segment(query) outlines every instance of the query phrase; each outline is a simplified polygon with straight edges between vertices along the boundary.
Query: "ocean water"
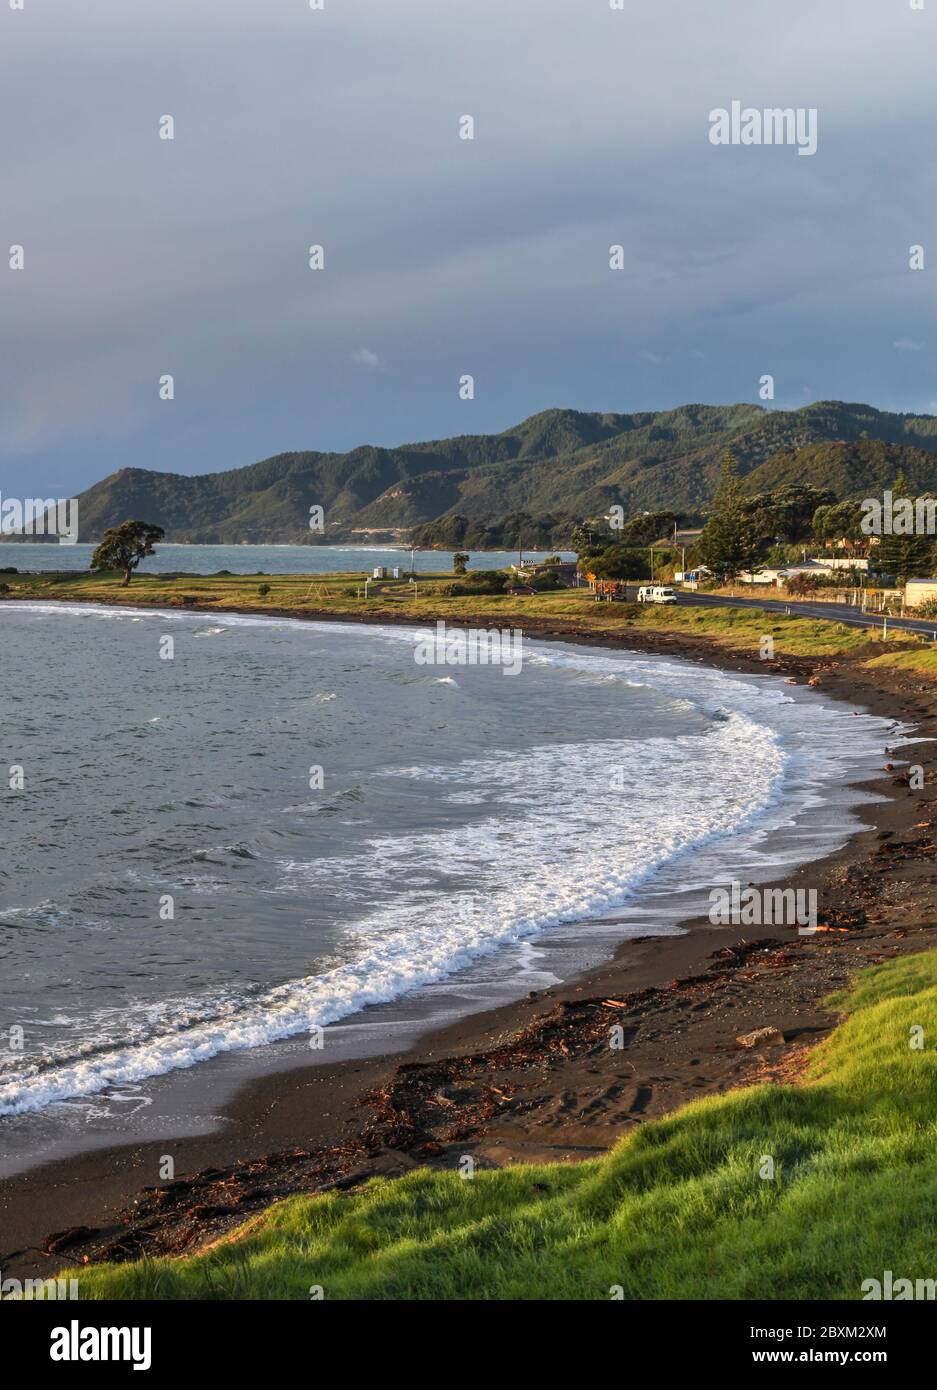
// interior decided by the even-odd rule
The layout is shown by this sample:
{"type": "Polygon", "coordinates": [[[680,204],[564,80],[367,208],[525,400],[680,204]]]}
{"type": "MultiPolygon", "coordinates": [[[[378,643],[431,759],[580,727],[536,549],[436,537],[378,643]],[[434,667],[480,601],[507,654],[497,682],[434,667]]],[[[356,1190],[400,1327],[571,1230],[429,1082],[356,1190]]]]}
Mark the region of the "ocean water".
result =
{"type": "Polygon", "coordinates": [[[863,795],[843,786],[878,771],[884,742],[901,734],[893,724],[772,678],[728,675],[694,662],[526,641],[519,675],[482,665],[435,667],[417,663],[419,630],[180,612],[37,604],[0,608],[0,1172],[79,1144],[209,1125],[226,1090],[266,1069],[383,1048],[423,1024],[553,981],[603,955],[628,934],[670,933],[716,882],[765,878],[844,843],[863,795]],[[8,788],[8,768],[23,768],[24,789],[8,788]],[[166,637],[174,641],[173,659],[159,657],[166,637]]]}
{"type": "MultiPolygon", "coordinates": [[[[213,574],[223,569],[235,574],[313,574],[370,571],[376,566],[410,568],[411,552],[409,547],[318,545],[185,545],[160,543],[154,555],[142,561],[139,572],[213,574]]],[[[95,547],[89,544],[5,543],[0,543],[0,569],[11,566],[23,571],[80,571],[88,568],[95,547]]],[[[417,551],[413,555],[414,569],[419,572],[451,571],[453,551],[417,551]]],[[[499,569],[518,561],[518,552],[469,552],[469,569],[499,569]]],[[[525,559],[543,559],[548,552],[523,551],[525,559]]],[[[574,560],[574,552],[555,552],[574,560]]]]}

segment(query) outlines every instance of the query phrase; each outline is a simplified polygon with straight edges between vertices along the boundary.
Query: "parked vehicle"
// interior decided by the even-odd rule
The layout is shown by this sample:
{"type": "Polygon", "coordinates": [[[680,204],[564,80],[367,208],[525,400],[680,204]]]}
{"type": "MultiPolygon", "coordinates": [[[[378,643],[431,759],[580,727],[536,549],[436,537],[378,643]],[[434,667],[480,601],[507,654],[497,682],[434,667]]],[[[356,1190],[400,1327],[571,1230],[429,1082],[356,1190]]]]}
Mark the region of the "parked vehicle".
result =
{"type": "Polygon", "coordinates": [[[639,589],[637,599],[638,603],[655,603],[668,604],[677,602],[677,595],[673,588],[666,586],[644,586],[639,589]]]}

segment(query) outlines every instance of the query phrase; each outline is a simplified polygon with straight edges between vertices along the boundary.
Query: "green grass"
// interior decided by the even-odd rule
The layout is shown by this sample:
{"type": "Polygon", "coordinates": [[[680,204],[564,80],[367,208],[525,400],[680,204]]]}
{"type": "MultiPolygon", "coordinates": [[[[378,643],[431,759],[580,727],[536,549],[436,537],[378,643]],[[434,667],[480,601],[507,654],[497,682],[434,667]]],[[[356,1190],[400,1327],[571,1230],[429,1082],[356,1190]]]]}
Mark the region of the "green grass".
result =
{"type": "Polygon", "coordinates": [[[925,641],[894,628],[883,645],[881,634],[838,622],[740,608],[645,606],[597,602],[586,588],[525,596],[447,596],[444,591],[455,577],[447,572],[420,577],[416,599],[407,581],[380,581],[364,599],[364,574],[313,575],[205,576],[137,574],[129,587],[123,587],[119,576],[80,573],[7,576],[12,598],[105,602],[118,604],[182,606],[184,597],[221,610],[273,607],[300,614],[324,612],[340,617],[397,618],[428,622],[439,617],[494,625],[519,624],[532,620],[570,624],[594,634],[626,635],[628,630],[664,630],[680,636],[705,638],[736,652],[758,657],[763,636],[773,637],[777,655],[865,657],[885,648],[907,654],[912,665],[918,652],[926,660],[930,655],[925,641]],[[263,584],[270,587],[266,595],[258,592],[263,584]]]}
{"type": "MultiPolygon", "coordinates": [[[[698,635],[717,640],[733,649],[758,652],[762,636],[772,636],[778,654],[801,656],[863,655],[880,641],[880,633],[835,621],[799,617],[742,607],[721,608],[669,606],[639,609],[638,626],[658,627],[689,636],[698,635]]],[[[914,636],[894,628],[888,642],[918,641],[914,636]]]]}
{"type": "Polygon", "coordinates": [[[929,1278],[937,1276],[937,955],[936,950],[864,971],[854,989],[830,1002],[848,1015],[811,1058],[806,1085],[754,1087],[699,1102],[632,1132],[603,1159],[582,1163],[478,1172],[473,1180],[425,1170],[400,1179],[375,1180],[356,1194],[297,1198],[280,1203],[213,1251],[183,1260],[92,1267],[75,1271],[82,1298],[307,1299],[316,1285],[331,1299],[608,1299],[614,1285],[629,1299],[858,1299],[862,1281],[891,1269],[896,1277],[929,1278]],[[925,1051],[910,1049],[913,1026],[924,1027],[925,1051]],[[766,1155],[775,1161],[775,1180],[758,1176],[766,1155]]]}
{"type": "Polygon", "coordinates": [[[932,644],[917,644],[904,650],[885,652],[870,659],[867,664],[874,668],[887,667],[915,671],[930,677],[937,675],[937,648],[932,644]]]}

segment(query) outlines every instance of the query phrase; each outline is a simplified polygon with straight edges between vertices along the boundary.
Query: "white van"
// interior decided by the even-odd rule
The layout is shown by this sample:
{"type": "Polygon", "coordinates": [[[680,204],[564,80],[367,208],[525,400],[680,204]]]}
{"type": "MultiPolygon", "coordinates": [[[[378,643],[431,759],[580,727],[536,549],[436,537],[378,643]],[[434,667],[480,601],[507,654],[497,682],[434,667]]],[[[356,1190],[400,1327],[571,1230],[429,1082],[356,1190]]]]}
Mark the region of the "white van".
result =
{"type": "Polygon", "coordinates": [[[659,603],[668,604],[677,602],[677,596],[673,588],[665,586],[644,586],[639,589],[637,599],[638,603],[659,603]]]}

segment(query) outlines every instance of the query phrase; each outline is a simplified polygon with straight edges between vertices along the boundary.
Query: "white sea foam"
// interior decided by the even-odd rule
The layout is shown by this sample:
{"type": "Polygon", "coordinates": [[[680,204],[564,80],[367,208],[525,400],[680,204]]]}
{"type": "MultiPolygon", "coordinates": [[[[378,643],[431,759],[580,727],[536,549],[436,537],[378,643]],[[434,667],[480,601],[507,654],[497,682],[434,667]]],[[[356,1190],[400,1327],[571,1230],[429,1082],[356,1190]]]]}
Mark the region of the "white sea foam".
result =
{"type": "MultiPolygon", "coordinates": [[[[457,798],[471,787],[498,800],[497,813],[459,829],[381,835],[368,841],[366,857],[355,861],[354,874],[383,883],[395,875],[407,883],[399,904],[357,924],[355,958],[324,974],[291,981],[249,996],[235,994],[207,1002],[179,1001],[142,1012],[127,1040],[127,1017],[112,1020],[123,1036],[111,1046],[88,1042],[86,1055],[44,1059],[42,1066],[0,1085],[0,1114],[16,1114],[191,1065],[221,1053],[262,1045],[321,1026],[443,978],[510,943],[534,938],[556,924],[597,916],[622,903],[657,866],[762,812],[775,793],[786,756],[771,731],[740,714],[712,724],[706,737],[560,744],[447,768],[401,768],[387,776],[428,778],[457,798]],[[626,797],[595,797],[619,764],[632,764],[637,755],[654,775],[640,777],[641,803],[626,797]],[[456,865],[466,878],[466,893],[444,897],[430,891],[456,865]]],[[[339,879],[343,864],[319,860],[314,863],[283,862],[283,891],[307,891],[313,883],[339,879]]]]}
{"type": "MultiPolygon", "coordinates": [[[[585,679],[650,686],[708,715],[700,733],[672,738],[605,738],[547,745],[448,765],[385,769],[383,777],[431,781],[442,799],[479,808],[477,816],[457,828],[372,834],[364,854],[332,861],[281,859],[280,894],[304,894],[327,882],[340,893],[343,875],[382,886],[399,882],[399,894],[356,925],[346,961],[327,971],[275,985],[125,1007],[86,1018],[72,1040],[32,1061],[5,1058],[20,1070],[0,1076],[0,1114],[13,1115],[134,1083],[223,1054],[288,1038],[441,980],[512,943],[531,942],[554,926],[602,917],[628,901],[640,884],[662,868],[717,842],[773,815],[775,824],[797,810],[786,797],[784,815],[771,811],[794,774],[802,805],[815,795],[814,784],[856,754],[856,736],[867,717],[850,720],[846,711],[811,701],[812,728],[779,684],[665,660],[529,644],[524,660],[572,670],[585,679]],[[630,792],[600,794],[618,767],[630,792]],[[453,877],[464,882],[464,892],[452,892],[453,877]]],[[[415,641],[415,630],[309,623],[306,632],[346,630],[388,642],[415,641]]],[[[224,624],[292,626],[291,621],[223,614],[224,624]]],[[[50,611],[106,616],[110,610],[49,606],[50,611]]],[[[871,719],[870,736],[880,740],[881,721],[871,719]]],[[[195,850],[196,860],[217,851],[195,850]]]]}

